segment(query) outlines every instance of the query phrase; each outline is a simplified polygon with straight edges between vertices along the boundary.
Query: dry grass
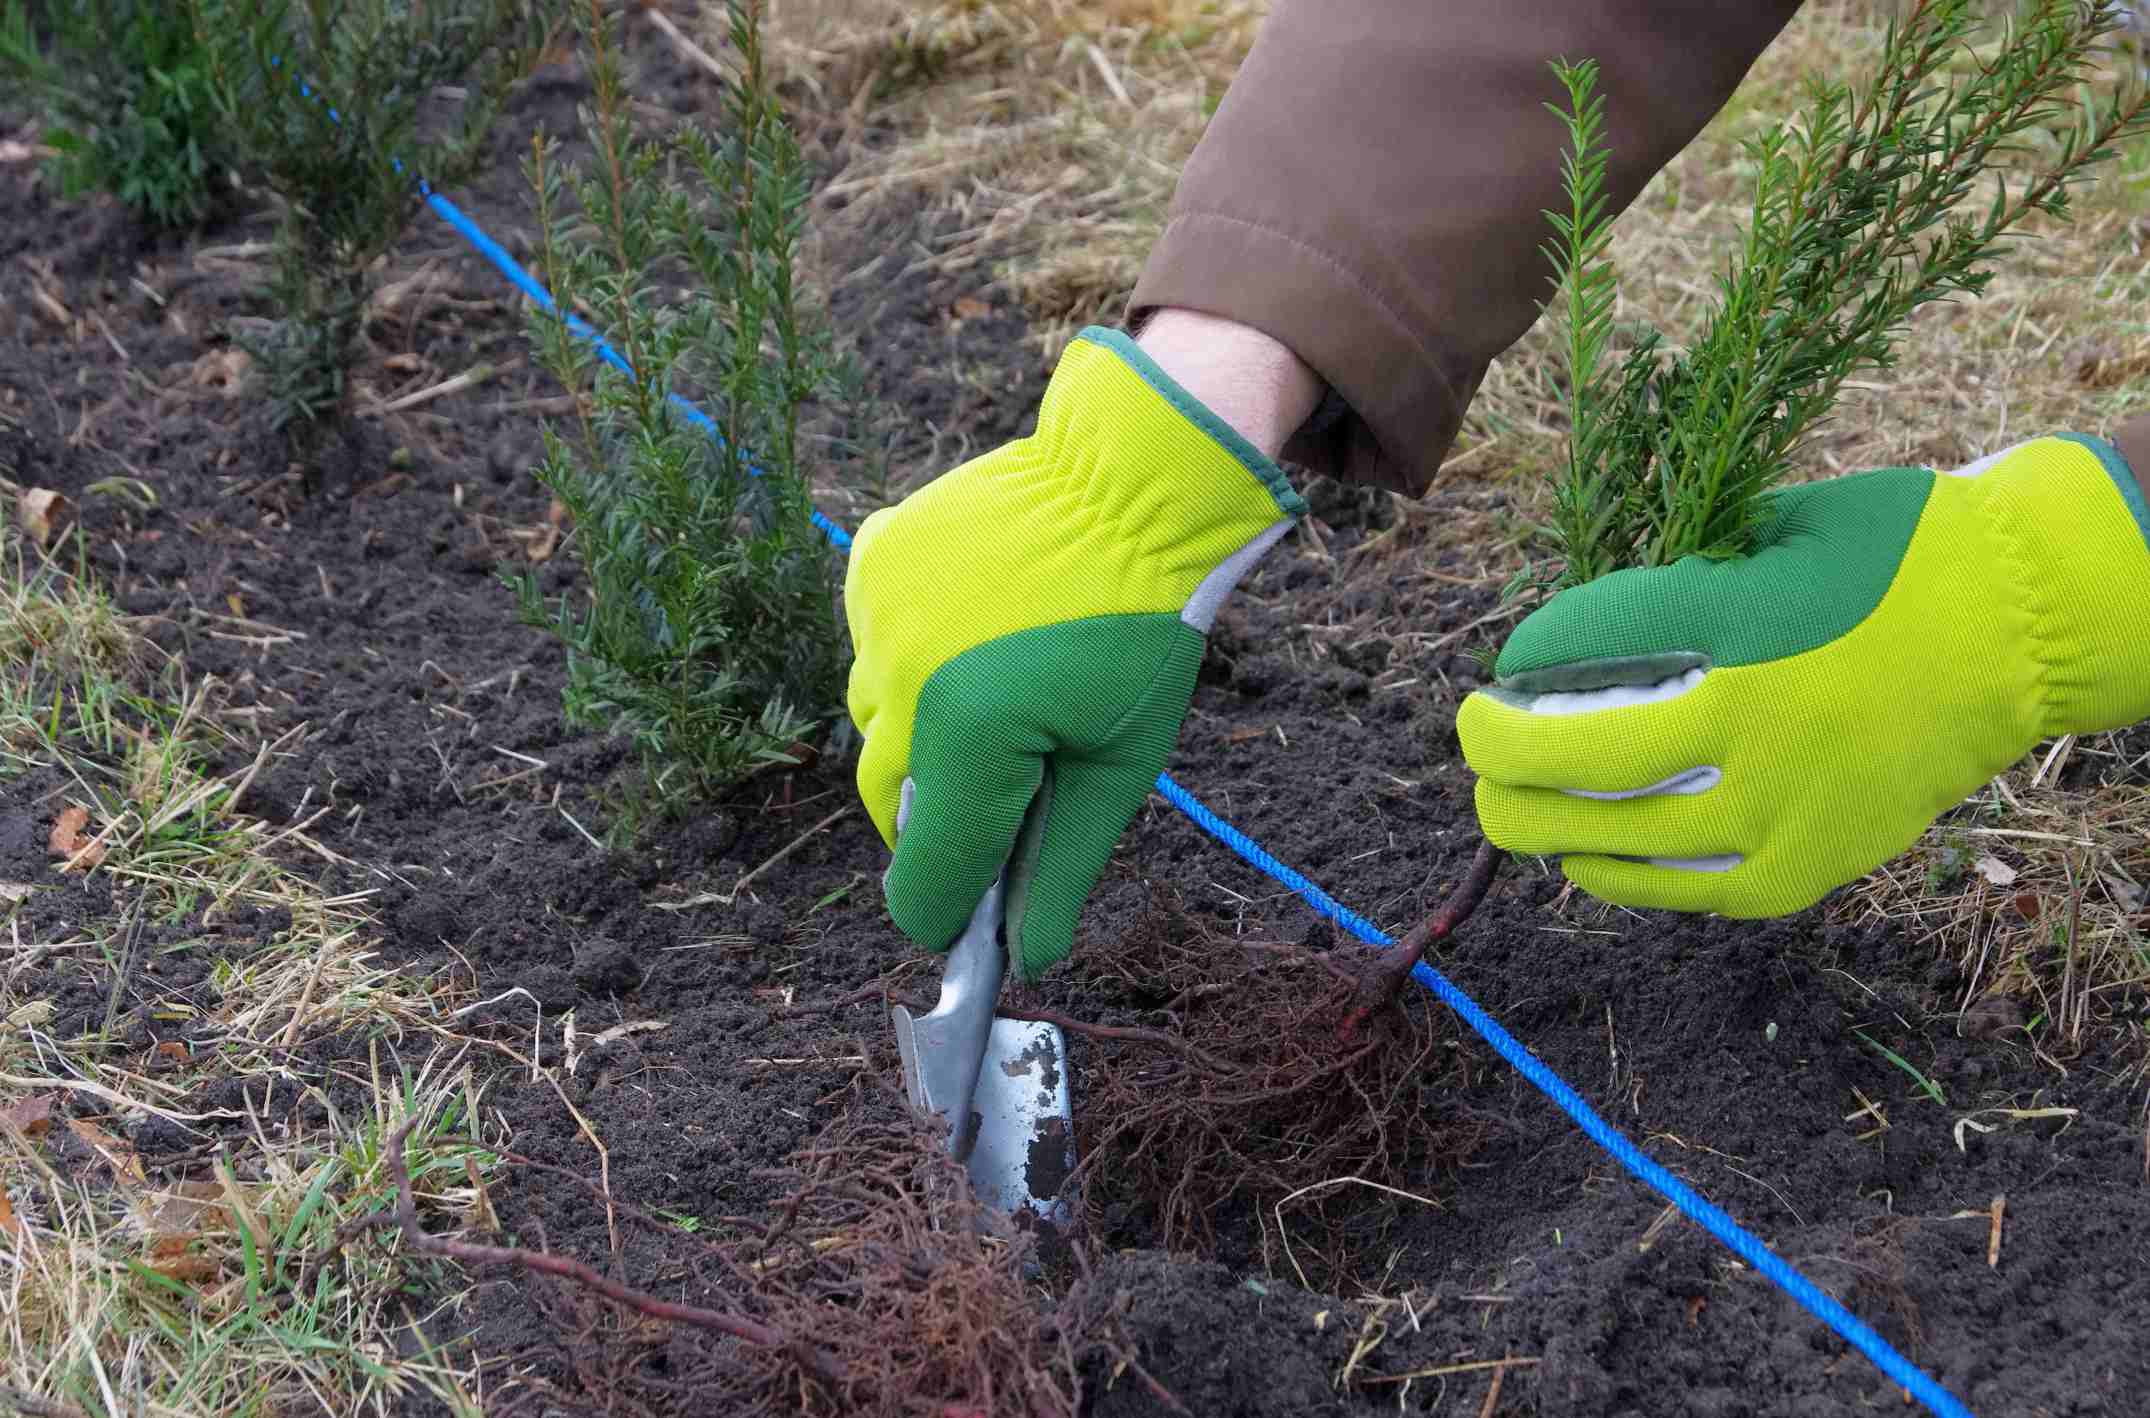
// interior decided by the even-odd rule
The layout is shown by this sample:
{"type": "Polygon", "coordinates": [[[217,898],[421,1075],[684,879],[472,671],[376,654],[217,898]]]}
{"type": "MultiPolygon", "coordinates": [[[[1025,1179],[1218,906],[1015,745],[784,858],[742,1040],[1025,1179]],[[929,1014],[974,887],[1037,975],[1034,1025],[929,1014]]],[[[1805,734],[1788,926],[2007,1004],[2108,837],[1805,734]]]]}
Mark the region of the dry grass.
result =
{"type": "MultiPolygon", "coordinates": [[[[265,765],[304,746],[301,732],[246,747],[214,679],[191,684],[65,558],[36,553],[14,528],[11,484],[0,491],[0,780],[40,837],[66,816],[77,822],[70,851],[37,879],[0,886],[0,1354],[0,1405],[56,1414],[270,1413],[311,1406],[335,1412],[383,1411],[415,1387],[473,1413],[472,1381],[395,1334],[417,1324],[395,1254],[297,1294],[298,1268],[344,1219],[380,1207],[390,1194],[379,1141],[413,1110],[467,1127],[479,1090],[459,1057],[438,1049],[414,1072],[381,1057],[409,1032],[444,1038],[468,983],[396,974],[373,959],[364,893],[328,895],[301,868],[327,854],[298,824],[274,826],[244,813],[246,788],[265,765]],[[367,1116],[340,1114],[304,1046],[346,1030],[373,1039],[367,1116]],[[210,978],[188,989],[163,986],[156,957],[174,948],[215,954],[210,978]],[[63,985],[102,991],[105,1011],[66,1027],[52,996],[63,985]],[[109,886],[108,920],[59,908],[87,882],[109,886]],[[251,946],[191,938],[225,921],[267,923],[251,946]],[[311,1102],[312,1126],[293,1121],[292,1094],[311,1102]],[[156,928],[191,939],[150,946],[156,928]]],[[[465,1211],[482,1206],[481,1153],[422,1142],[417,1161],[429,1205],[465,1211]]]]}
{"type": "Polygon", "coordinates": [[[776,9],[774,34],[789,73],[818,95],[818,107],[847,121],[840,174],[819,199],[825,221],[869,222],[897,204],[921,202],[943,214],[928,245],[883,253],[866,267],[836,274],[838,280],[885,280],[923,268],[946,273],[985,265],[1030,313],[1038,347],[1055,350],[1082,323],[1115,319],[1162,222],[1179,170],[1251,42],[1262,6],[1245,0],[1014,0],[916,5],[894,0],[795,0],[776,9]],[[895,133],[895,141],[869,149],[857,141],[867,126],[895,133]]]}
{"type": "Polygon", "coordinates": [[[1955,964],[1963,981],[1955,1005],[1958,1032],[2024,1044],[2061,1069],[2104,1033],[2124,1039],[2131,1031],[2150,1041],[2150,744],[2141,730],[2054,741],[1932,828],[1913,852],[1879,870],[1840,903],[1840,915],[1891,920],[1955,964]]]}

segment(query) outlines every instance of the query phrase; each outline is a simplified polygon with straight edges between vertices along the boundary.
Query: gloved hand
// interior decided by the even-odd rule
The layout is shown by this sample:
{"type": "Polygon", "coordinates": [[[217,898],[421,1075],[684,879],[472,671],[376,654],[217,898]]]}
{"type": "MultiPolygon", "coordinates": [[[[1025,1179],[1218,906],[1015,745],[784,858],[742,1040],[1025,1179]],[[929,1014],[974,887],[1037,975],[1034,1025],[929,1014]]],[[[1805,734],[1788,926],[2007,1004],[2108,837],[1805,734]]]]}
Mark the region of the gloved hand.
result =
{"type": "Polygon", "coordinates": [[[1932,820],[2050,735],[2122,726],[2150,715],[2150,509],[2118,452],[2098,440],[2061,435],[2027,442],[1947,476],[1922,469],[1888,469],[1773,492],[1753,556],[1620,572],[1560,593],[1519,625],[1497,660],[1495,685],[1467,698],[1457,723],[1487,838],[1512,852],[1561,856],[1565,875],[1589,893],[1616,903],[1758,917],[1799,910],[1907,848],[1932,820]]]}
{"type": "Polygon", "coordinates": [[[975,459],[868,519],[857,535],[846,582],[846,605],[856,657],[849,684],[849,710],[865,741],[857,775],[860,794],[894,856],[884,886],[896,925],[927,949],[947,949],[1012,851],[1028,811],[1033,820],[1009,873],[1006,926],[1011,959],[1029,979],[1069,953],[1077,912],[1167,760],[1189,703],[1207,632],[1224,597],[1305,508],[1278,468],[1176,385],[1123,333],[1092,327],[1066,349],[1043,399],[1035,433],[975,459]]]}

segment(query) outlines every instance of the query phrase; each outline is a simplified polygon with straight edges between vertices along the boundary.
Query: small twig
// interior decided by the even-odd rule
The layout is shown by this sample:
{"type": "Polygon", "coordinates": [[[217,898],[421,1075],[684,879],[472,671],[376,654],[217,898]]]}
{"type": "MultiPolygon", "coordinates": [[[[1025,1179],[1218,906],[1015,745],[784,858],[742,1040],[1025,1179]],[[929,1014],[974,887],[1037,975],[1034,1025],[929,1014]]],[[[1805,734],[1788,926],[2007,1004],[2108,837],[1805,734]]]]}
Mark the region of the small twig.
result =
{"type": "Polygon", "coordinates": [[[1500,859],[1499,850],[1489,841],[1481,840],[1461,883],[1430,917],[1377,959],[1365,973],[1337,1030],[1339,1040],[1347,1044],[1353,1043],[1372,1015],[1393,1001],[1431,943],[1446,938],[1473,913],[1488,892],[1500,859]]]}
{"type": "Polygon", "coordinates": [[[0,1404],[30,1418],[89,1418],[85,1411],[72,1405],[44,1400],[10,1386],[0,1385],[0,1404]]]}
{"type": "Polygon", "coordinates": [[[1496,1409],[1507,1371],[1510,1366],[1505,1360],[1494,1369],[1492,1379],[1479,1413],[1479,1418],[1491,1418],[1496,1409]]]}
{"type": "Polygon", "coordinates": [[[378,417],[407,410],[487,382],[496,374],[521,363],[518,358],[501,365],[482,363],[439,383],[372,407],[364,412],[370,417],[378,417]]]}
{"type": "Polygon", "coordinates": [[[1990,1209],[1991,1220],[1987,1256],[1989,1269],[1997,1268],[2000,1255],[2006,1198],[2004,1194],[1994,1196],[1990,1209]]]}
{"type": "MultiPolygon", "coordinates": [[[[1472,1361],[1420,1369],[1392,1375],[1368,1375],[1358,1381],[1364,1384],[1396,1383],[1460,1373],[1493,1370],[1496,1376],[1490,1399],[1497,1399],[1501,1375],[1509,1368],[1534,1366],[1542,1361],[1536,1357],[1511,1357],[1494,1360],[1472,1361]]],[[[1481,1409],[1481,1415],[1491,1412],[1488,1406],[1481,1409]]],[[[1504,1300],[1510,1297],[1477,1297],[1486,1299],[1499,1298],[1504,1300]]]]}
{"type": "Polygon", "coordinates": [[[405,1138],[421,1119],[413,1115],[390,1135],[385,1159],[398,1193],[393,1215],[379,1213],[344,1224],[330,1247],[367,1229],[394,1225],[412,1249],[470,1266],[505,1265],[570,1280],[640,1314],[731,1336],[762,1348],[789,1352],[817,1379],[832,1386],[841,1382],[841,1374],[826,1356],[787,1335],[740,1314],[672,1302],[623,1286],[577,1261],[545,1251],[458,1241],[428,1233],[422,1228],[404,1152],[405,1138]]]}
{"type": "Polygon", "coordinates": [[[731,77],[721,64],[682,32],[673,21],[660,10],[652,6],[643,9],[641,13],[664,34],[682,56],[711,74],[721,83],[730,83],[731,77]]]}
{"type": "Polygon", "coordinates": [[[729,893],[704,892],[679,901],[654,903],[656,909],[676,911],[711,904],[728,906],[734,903],[747,887],[764,872],[780,863],[815,835],[849,813],[851,806],[845,805],[826,815],[773,855],[743,875],[729,893]]]}

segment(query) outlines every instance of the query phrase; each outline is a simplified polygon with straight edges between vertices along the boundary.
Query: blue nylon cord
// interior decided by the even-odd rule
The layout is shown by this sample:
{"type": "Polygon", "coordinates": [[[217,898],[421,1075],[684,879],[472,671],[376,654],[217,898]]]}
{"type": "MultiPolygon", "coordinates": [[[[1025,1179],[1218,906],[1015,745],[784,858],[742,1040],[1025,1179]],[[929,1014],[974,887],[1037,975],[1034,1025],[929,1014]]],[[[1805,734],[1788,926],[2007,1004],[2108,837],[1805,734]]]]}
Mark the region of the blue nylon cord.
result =
{"type": "MultiPolygon", "coordinates": [[[[1423,960],[1411,972],[1598,1145],[1861,1352],[1938,1418],[1973,1418],[1970,1409],[1851,1312],[1721,1210],[1646,1154],[1594,1111],[1580,1095],[1457,986],[1423,960]]],[[[1258,870],[1295,892],[1316,911],[1371,944],[1387,948],[1394,940],[1207,807],[1167,774],[1159,773],[1155,788],[1179,811],[1258,870]]],[[[418,186],[427,204],[513,284],[548,312],[559,313],[554,298],[509,252],[421,177],[418,186]]],[[[570,313],[566,324],[613,366],[631,375],[631,367],[590,324],[570,313]]],[[[724,434],[706,414],[675,393],[667,397],[692,423],[722,443],[724,434]]],[[[813,523],[840,550],[849,552],[853,537],[817,509],[811,512],[813,523]]],[[[300,80],[299,90],[311,98],[312,90],[300,80]]]]}
{"type": "MultiPolygon", "coordinates": [[[[1894,1381],[1943,1418],[1971,1418],[1970,1410],[1937,1382],[1898,1353],[1886,1340],[1721,1210],[1655,1161],[1606,1121],[1549,1066],[1539,1059],[1455,984],[1422,959],[1411,972],[1608,1153],[1866,1355],[1894,1381]]],[[[1319,913],[1337,921],[1361,939],[1380,947],[1392,946],[1392,938],[1332,898],[1304,876],[1284,864],[1166,775],[1159,775],[1157,790],[1197,825],[1261,871],[1294,891],[1319,913]]]]}

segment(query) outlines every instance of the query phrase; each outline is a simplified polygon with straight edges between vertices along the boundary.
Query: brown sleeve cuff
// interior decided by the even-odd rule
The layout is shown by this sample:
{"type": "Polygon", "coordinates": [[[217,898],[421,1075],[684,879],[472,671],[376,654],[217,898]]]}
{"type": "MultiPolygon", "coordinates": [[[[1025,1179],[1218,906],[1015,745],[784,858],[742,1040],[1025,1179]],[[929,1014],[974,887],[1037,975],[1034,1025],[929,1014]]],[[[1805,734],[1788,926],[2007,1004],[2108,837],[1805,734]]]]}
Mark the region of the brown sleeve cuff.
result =
{"type": "Polygon", "coordinates": [[[2144,489],[2145,500],[2150,502],[2150,414],[2140,415],[2121,425],[2110,436],[2110,440],[2144,489]]]}

